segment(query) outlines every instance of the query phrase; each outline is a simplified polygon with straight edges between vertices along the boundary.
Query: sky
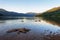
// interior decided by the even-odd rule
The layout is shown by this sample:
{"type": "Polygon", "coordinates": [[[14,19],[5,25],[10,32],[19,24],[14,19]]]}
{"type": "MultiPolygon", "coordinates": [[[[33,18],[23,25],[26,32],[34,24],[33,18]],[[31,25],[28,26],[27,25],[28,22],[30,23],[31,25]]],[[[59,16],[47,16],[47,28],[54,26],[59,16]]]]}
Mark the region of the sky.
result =
{"type": "Polygon", "coordinates": [[[2,8],[9,11],[19,12],[20,13],[33,12],[40,13],[50,9],[54,7],[56,7],[60,6],[60,0],[0,0],[0,8],[2,8]]]}

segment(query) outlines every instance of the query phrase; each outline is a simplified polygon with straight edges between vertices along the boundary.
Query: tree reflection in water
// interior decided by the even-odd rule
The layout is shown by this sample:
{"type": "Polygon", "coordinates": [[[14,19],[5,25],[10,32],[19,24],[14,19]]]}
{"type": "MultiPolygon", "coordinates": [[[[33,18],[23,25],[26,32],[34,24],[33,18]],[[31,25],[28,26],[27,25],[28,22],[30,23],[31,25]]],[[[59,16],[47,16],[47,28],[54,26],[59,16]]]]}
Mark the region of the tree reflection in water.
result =
{"type": "Polygon", "coordinates": [[[60,20],[58,19],[47,18],[43,18],[44,22],[45,20],[46,22],[51,24],[60,26],[60,20]]]}

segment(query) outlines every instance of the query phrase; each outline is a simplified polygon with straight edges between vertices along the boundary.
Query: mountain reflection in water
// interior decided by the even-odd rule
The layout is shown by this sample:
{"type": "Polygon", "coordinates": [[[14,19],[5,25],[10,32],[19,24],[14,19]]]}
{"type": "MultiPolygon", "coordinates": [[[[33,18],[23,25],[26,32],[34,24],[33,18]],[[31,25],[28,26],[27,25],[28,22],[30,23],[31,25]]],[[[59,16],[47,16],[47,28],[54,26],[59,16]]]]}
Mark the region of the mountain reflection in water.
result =
{"type": "Polygon", "coordinates": [[[59,19],[53,20],[51,18],[49,19],[48,19],[44,18],[46,19],[43,18],[44,21],[46,21],[46,22],[51,24],[60,26],[60,20],[59,19]]]}
{"type": "Polygon", "coordinates": [[[0,40],[60,40],[60,26],[58,24],[60,23],[55,22],[57,21],[45,20],[44,18],[44,20],[41,18],[36,18],[38,17],[34,18],[28,18],[24,17],[24,18],[17,19],[13,19],[12,21],[12,19],[8,19],[0,21],[0,40]],[[56,26],[57,25],[59,26],[56,26]]]}

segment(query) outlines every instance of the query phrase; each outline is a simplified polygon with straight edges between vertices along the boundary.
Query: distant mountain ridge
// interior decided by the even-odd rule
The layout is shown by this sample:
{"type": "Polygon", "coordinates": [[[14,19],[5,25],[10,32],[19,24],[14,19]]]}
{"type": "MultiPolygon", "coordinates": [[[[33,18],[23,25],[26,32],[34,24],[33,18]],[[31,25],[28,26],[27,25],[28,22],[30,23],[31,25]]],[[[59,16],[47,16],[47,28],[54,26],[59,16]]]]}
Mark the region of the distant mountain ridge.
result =
{"type": "Polygon", "coordinates": [[[0,9],[0,16],[15,16],[26,17],[32,17],[36,15],[34,13],[26,14],[23,13],[11,12],[4,9],[0,9]]]}

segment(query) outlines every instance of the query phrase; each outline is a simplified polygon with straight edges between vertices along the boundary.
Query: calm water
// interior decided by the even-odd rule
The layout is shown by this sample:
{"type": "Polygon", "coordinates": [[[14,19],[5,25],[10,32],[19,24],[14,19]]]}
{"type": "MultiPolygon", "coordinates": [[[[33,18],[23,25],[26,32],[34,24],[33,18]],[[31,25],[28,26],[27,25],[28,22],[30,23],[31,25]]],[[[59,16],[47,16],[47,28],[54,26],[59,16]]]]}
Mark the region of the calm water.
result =
{"type": "Polygon", "coordinates": [[[11,20],[13,19],[9,20],[0,20],[0,40],[54,40],[52,39],[57,40],[57,39],[54,39],[58,37],[58,39],[59,40],[60,40],[59,37],[60,39],[60,25],[59,27],[60,24],[57,24],[57,23],[45,20],[43,20],[40,18],[19,18],[21,19],[17,19],[11,20]],[[26,28],[31,30],[26,33],[22,33],[20,32],[19,34],[16,32],[7,33],[8,30],[17,29],[20,28],[26,28]]]}

